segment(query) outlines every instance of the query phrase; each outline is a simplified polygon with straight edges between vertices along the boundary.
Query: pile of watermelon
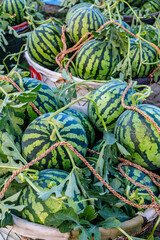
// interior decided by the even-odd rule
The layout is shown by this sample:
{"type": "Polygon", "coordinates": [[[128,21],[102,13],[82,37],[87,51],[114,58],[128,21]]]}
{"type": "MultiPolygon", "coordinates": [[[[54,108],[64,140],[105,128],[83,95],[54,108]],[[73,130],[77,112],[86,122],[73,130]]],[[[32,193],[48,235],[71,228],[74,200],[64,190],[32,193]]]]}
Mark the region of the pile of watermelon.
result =
{"type": "MultiPolygon", "coordinates": [[[[60,89],[51,88],[44,82],[28,77],[22,72],[15,74],[8,74],[15,84],[6,79],[0,80],[0,165],[1,189],[12,174],[26,164],[31,164],[33,160],[37,159],[32,165],[16,177],[4,195],[6,202],[12,195],[17,194],[17,185],[20,191],[12,203],[15,207],[6,209],[4,215],[0,213],[0,226],[5,226],[3,218],[12,213],[28,221],[58,228],[63,232],[79,229],[79,238],[86,240],[94,236],[100,240],[99,226],[109,228],[115,226],[111,224],[107,225],[113,215],[112,221],[125,221],[135,216],[137,210],[119,199],[105,187],[93,173],[92,166],[117,193],[139,205],[152,204],[151,194],[145,189],[130,182],[118,169],[119,157],[125,157],[130,163],[135,163],[148,170],[155,172],[160,169],[160,107],[143,103],[147,87],[143,85],[140,91],[135,82],[126,93],[123,105],[122,100],[124,92],[128,86],[129,79],[133,79],[146,77],[159,65],[159,57],[157,49],[149,41],[159,44],[159,31],[156,27],[143,24],[141,32],[141,25],[134,29],[122,20],[115,19],[115,23],[106,25],[98,34],[97,30],[108,21],[103,13],[97,6],[90,3],[82,3],[76,5],[68,11],[65,21],[67,25],[66,32],[66,47],[70,48],[79,43],[80,39],[85,35],[78,52],[68,70],[77,77],[90,81],[99,80],[102,85],[95,90],[91,90],[87,96],[88,101],[87,114],[79,110],[70,108],[73,103],[66,104],[62,107],[59,103],[59,95],[63,98],[60,89]],[[127,33],[116,23],[120,24],[130,32],[138,35],[143,35],[144,41],[127,33]],[[152,36],[148,36],[151,29],[156,31],[152,36]],[[89,39],[88,31],[94,36],[89,39]],[[127,110],[124,104],[129,106],[127,110]]],[[[63,50],[62,31],[60,22],[51,20],[40,24],[27,35],[27,51],[31,59],[44,68],[56,71],[58,66],[56,56],[63,50]]],[[[159,193],[159,188],[145,172],[133,166],[123,166],[122,170],[132,179],[150,189],[157,200],[159,193]]],[[[66,59],[71,58],[71,53],[67,53],[66,59]]],[[[128,2],[135,5],[137,1],[128,2]]],[[[3,1],[4,8],[7,1],[3,1]]]]}
{"type": "MultiPolygon", "coordinates": [[[[108,20],[98,7],[89,3],[80,3],[71,8],[66,15],[65,23],[67,24],[66,35],[66,44],[68,49],[73,48],[75,44],[80,44],[80,40],[82,44],[81,47],[69,66],[68,71],[72,73],[72,75],[81,79],[90,80],[108,80],[112,77],[117,77],[121,71],[124,75],[125,79],[131,78],[135,79],[147,77],[157,66],[158,58],[157,52],[154,46],[147,42],[148,41],[152,42],[157,45],[158,45],[160,41],[158,32],[159,30],[155,27],[145,24],[136,26],[135,29],[130,26],[121,20],[113,19],[115,23],[104,26],[100,32],[96,35],[96,31],[105,24],[108,20]],[[86,41],[91,34],[86,36],[90,32],[95,37],[88,41],[86,41]],[[126,29],[132,34],[129,34],[118,25],[116,25],[116,22],[126,29]],[[145,39],[144,41],[140,40],[138,36],[140,36],[145,39]],[[133,37],[133,33],[137,38],[133,37]]],[[[30,58],[41,66],[54,71],[59,71],[56,56],[62,51],[63,47],[61,36],[61,29],[57,24],[57,22],[46,23],[41,25],[31,32],[32,33],[28,36],[27,47],[27,51],[30,58]]],[[[64,58],[62,62],[63,67],[65,68],[66,60],[71,57],[74,53],[72,50],[71,53],[66,55],[64,53],[64,58]]]]}

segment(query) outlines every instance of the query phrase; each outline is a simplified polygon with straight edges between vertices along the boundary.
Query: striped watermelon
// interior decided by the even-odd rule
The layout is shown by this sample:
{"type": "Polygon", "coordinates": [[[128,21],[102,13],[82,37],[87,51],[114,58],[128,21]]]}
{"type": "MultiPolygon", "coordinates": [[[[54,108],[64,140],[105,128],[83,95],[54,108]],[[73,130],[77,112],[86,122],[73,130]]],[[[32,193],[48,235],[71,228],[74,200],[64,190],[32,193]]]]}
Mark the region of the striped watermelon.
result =
{"type": "Polygon", "coordinates": [[[61,29],[55,24],[50,23],[46,23],[41,25],[32,31],[29,35],[27,41],[27,50],[30,57],[33,61],[44,67],[51,69],[53,69],[58,66],[55,60],[56,55],[61,52],[62,47],[63,49],[63,44],[61,40],[61,29]]]}
{"type": "Polygon", "coordinates": [[[140,12],[141,11],[140,8],[136,7],[136,6],[133,6],[132,9],[130,7],[127,7],[124,9],[124,15],[128,15],[128,16],[131,16],[134,15],[134,12],[139,16],[140,12]],[[132,10],[133,9],[133,11],[132,10]],[[133,11],[135,11],[133,12],[133,11]]]}
{"type": "MultiPolygon", "coordinates": [[[[117,140],[130,154],[130,156],[126,156],[126,158],[148,169],[152,170],[160,168],[160,136],[154,126],[140,114],[138,112],[131,110],[127,110],[121,115],[116,123],[114,132],[117,140]]],[[[147,104],[142,104],[137,107],[145,113],[160,126],[160,108],[153,105],[147,104]]]]}
{"type": "MultiPolygon", "coordinates": [[[[95,101],[96,104],[100,115],[103,119],[107,127],[112,128],[113,128],[117,120],[120,115],[124,110],[124,109],[121,104],[121,98],[124,91],[127,86],[127,83],[119,80],[111,80],[106,83],[103,84],[99,87],[92,93],[91,92],[90,98],[95,101]]],[[[95,106],[92,101],[89,101],[88,107],[87,112],[88,110],[88,115],[90,120],[96,127],[99,131],[103,132],[104,129],[102,123],[97,114],[95,106]]],[[[131,99],[132,95],[136,92],[131,88],[130,88],[126,95],[125,100],[125,104],[130,105],[132,104],[131,99]]]]}
{"type": "MultiPolygon", "coordinates": [[[[153,192],[156,197],[158,197],[159,193],[159,189],[158,188],[153,182],[149,176],[140,170],[137,169],[137,168],[130,166],[122,166],[122,170],[130,177],[137,182],[140,183],[145,186],[149,187],[149,189],[153,192]]],[[[130,189],[129,190],[129,196],[132,194],[138,189],[138,197],[142,197],[144,200],[145,201],[141,203],[144,204],[150,204],[151,202],[151,198],[150,194],[148,194],[148,191],[133,184],[126,178],[124,179],[124,183],[127,187],[126,190],[130,189]],[[147,195],[143,195],[143,194],[147,194],[147,195]]],[[[127,192],[126,193],[128,196],[127,192]]]]}
{"type": "Polygon", "coordinates": [[[80,8],[85,7],[89,7],[94,6],[90,3],[82,2],[84,3],[80,3],[75,5],[71,8],[69,10],[67,13],[65,21],[67,25],[68,23],[70,18],[74,11],[80,8]]]}
{"type": "Polygon", "coordinates": [[[92,147],[94,143],[96,135],[95,136],[95,131],[87,115],[84,113],[78,110],[74,109],[67,109],[63,111],[63,113],[67,114],[72,117],[76,119],[78,123],[79,122],[81,124],[84,129],[86,133],[86,135],[88,142],[88,147],[92,147]]]}
{"type": "Polygon", "coordinates": [[[132,6],[140,7],[141,6],[146,2],[149,0],[140,0],[142,1],[136,0],[128,0],[127,2],[132,6]]]}
{"type": "Polygon", "coordinates": [[[142,5],[141,10],[147,13],[154,13],[160,11],[160,1],[156,0],[152,0],[150,1],[149,1],[143,4],[143,7],[142,5]]]}
{"type": "MultiPolygon", "coordinates": [[[[62,209],[66,209],[68,207],[72,207],[77,214],[78,214],[87,206],[87,202],[85,200],[84,202],[84,197],[80,194],[75,193],[73,198],[66,196],[66,199],[61,199],[61,197],[58,198],[55,194],[56,193],[53,194],[46,200],[45,201],[40,198],[39,197],[36,191],[29,185],[27,185],[22,191],[19,201],[20,204],[25,205],[25,207],[22,211],[22,218],[28,220],[32,222],[41,224],[45,224],[45,220],[49,214],[58,212],[58,211],[62,209]]],[[[68,176],[69,174],[66,172],[62,170],[56,169],[46,169],[48,170],[43,170],[38,173],[38,179],[33,182],[36,187],[41,191],[46,191],[50,189],[52,187],[57,186],[63,183],[68,176]]],[[[65,191],[63,190],[61,194],[62,197],[65,197],[65,191]]],[[[68,186],[67,185],[68,181],[66,184],[66,188],[68,186]]]]}
{"type": "MultiPolygon", "coordinates": [[[[80,8],[74,11],[69,20],[67,30],[73,42],[76,43],[81,39],[83,35],[89,32],[95,31],[99,29],[106,21],[105,17],[103,15],[100,11],[99,9],[87,7],[82,7],[84,8],[80,8]]],[[[88,38],[86,36],[86,38],[84,40],[88,38]]]]}
{"type": "MultiPolygon", "coordinates": [[[[37,91],[38,94],[36,99],[33,101],[32,101],[34,104],[42,114],[49,112],[52,112],[57,110],[58,108],[54,92],[52,90],[48,85],[43,82],[40,82],[39,80],[27,77],[22,79],[23,87],[24,92],[32,89],[41,84],[41,88],[37,91]]],[[[25,110],[24,111],[19,113],[19,115],[23,120],[23,131],[29,124],[29,123],[39,116],[32,107],[28,104],[25,110]]],[[[19,99],[15,100],[15,104],[19,104],[21,102],[18,100],[19,99]]],[[[17,91],[16,89],[13,91],[17,91]]],[[[20,85],[20,83],[17,84],[20,85]]]]}
{"type": "MultiPolygon", "coordinates": [[[[26,129],[23,135],[22,140],[22,151],[25,159],[29,162],[37,157],[46,151],[50,147],[54,144],[58,142],[64,141],[69,142],[81,155],[85,156],[87,149],[87,138],[82,126],[72,117],[66,114],[62,113],[57,114],[50,122],[44,121],[54,113],[46,113],[34,120],[26,129]],[[56,134],[55,126],[57,128],[62,139],[56,134]]],[[[50,153],[45,157],[43,157],[40,161],[36,163],[33,167],[39,170],[42,170],[48,168],[56,168],[68,171],[72,170],[72,165],[68,154],[64,146],[59,146],[50,153]]],[[[74,153],[70,152],[77,166],[83,166],[83,163],[74,153]]]]}
{"type": "Polygon", "coordinates": [[[25,6],[26,4],[24,0],[3,0],[1,4],[1,8],[4,13],[9,13],[7,14],[14,15],[14,14],[17,15],[13,19],[11,23],[11,25],[16,25],[21,23],[25,21],[24,17],[25,15],[25,6]]]}
{"type": "Polygon", "coordinates": [[[120,56],[119,52],[117,48],[108,47],[108,43],[105,41],[97,40],[93,39],[84,44],[79,51],[76,57],[76,66],[79,77],[86,80],[91,79],[106,80],[110,79],[110,77],[116,66],[120,61],[120,56]]]}
{"type": "MultiPolygon", "coordinates": [[[[132,77],[133,79],[136,78],[146,77],[152,72],[155,67],[155,64],[152,64],[157,61],[157,51],[151,46],[148,43],[140,41],[142,42],[140,43],[138,39],[135,39],[131,38],[130,41],[130,59],[132,71],[132,77]],[[140,47],[141,45],[142,47],[142,48],[140,47]],[[142,63],[141,61],[142,58],[142,63]],[[141,51],[142,49],[142,53],[141,51]]],[[[127,69],[124,70],[122,69],[122,72],[125,76],[125,72],[123,72],[123,71],[127,71],[127,69]]]]}

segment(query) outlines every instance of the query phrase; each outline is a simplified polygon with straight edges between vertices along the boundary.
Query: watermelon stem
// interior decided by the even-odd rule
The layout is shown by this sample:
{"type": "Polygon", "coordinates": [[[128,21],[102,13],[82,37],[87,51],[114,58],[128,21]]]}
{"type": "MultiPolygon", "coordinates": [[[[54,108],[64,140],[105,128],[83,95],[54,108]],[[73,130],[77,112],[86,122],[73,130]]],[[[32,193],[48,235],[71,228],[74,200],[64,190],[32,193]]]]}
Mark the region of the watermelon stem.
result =
{"type": "Polygon", "coordinates": [[[134,106],[136,106],[138,101],[143,100],[143,101],[149,96],[152,91],[150,86],[144,85],[138,85],[140,86],[136,86],[136,88],[145,87],[145,89],[138,93],[134,93],[132,96],[131,100],[132,102],[132,106],[136,107],[134,106]]]}

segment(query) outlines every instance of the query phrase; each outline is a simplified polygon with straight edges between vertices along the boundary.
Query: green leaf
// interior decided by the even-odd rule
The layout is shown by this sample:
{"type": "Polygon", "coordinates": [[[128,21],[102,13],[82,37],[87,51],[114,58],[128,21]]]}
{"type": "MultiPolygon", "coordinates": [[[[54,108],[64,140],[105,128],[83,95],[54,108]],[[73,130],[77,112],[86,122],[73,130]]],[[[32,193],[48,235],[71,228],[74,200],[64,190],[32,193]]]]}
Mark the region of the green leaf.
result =
{"type": "MultiPolygon", "coordinates": [[[[28,163],[27,162],[22,156],[16,146],[13,140],[13,137],[9,134],[6,132],[7,133],[3,133],[2,136],[2,149],[5,155],[9,156],[7,157],[12,157],[13,159],[13,160],[17,161],[19,160],[24,164],[28,163]]],[[[12,165],[11,166],[12,168],[12,165]]]]}
{"type": "Polygon", "coordinates": [[[14,226],[12,225],[14,224],[12,215],[8,212],[5,212],[4,218],[0,221],[0,227],[2,227],[2,228],[8,225],[10,226],[14,226]]]}
{"type": "Polygon", "coordinates": [[[117,142],[116,144],[117,144],[118,149],[122,155],[126,156],[130,156],[131,155],[122,145],[117,142]]]}
{"type": "Polygon", "coordinates": [[[65,195],[71,198],[74,198],[76,192],[77,195],[78,193],[79,195],[80,191],[78,187],[77,186],[76,179],[74,173],[75,172],[71,172],[69,175],[68,180],[67,189],[66,187],[65,195]]]}
{"type": "Polygon", "coordinates": [[[98,212],[100,215],[101,216],[105,219],[112,217],[114,218],[116,215],[116,219],[117,219],[121,222],[126,221],[130,219],[128,215],[126,215],[126,213],[121,209],[114,207],[113,208],[105,206],[106,207],[104,207],[100,210],[98,212]]]}
{"type": "Polygon", "coordinates": [[[78,216],[73,209],[73,208],[70,207],[66,209],[63,209],[55,213],[55,217],[59,220],[61,220],[66,221],[66,220],[75,222],[75,224],[76,222],[78,226],[79,224],[79,218],[78,216]]]}
{"type": "Polygon", "coordinates": [[[91,205],[89,205],[84,209],[83,213],[80,213],[79,217],[82,219],[89,220],[87,221],[92,221],[94,219],[98,216],[98,214],[95,210],[91,205]]]}
{"type": "Polygon", "coordinates": [[[104,131],[103,139],[104,139],[107,145],[112,145],[117,142],[116,137],[115,139],[114,134],[110,133],[112,132],[104,131]]]}
{"type": "Polygon", "coordinates": [[[121,222],[114,217],[110,217],[108,218],[104,221],[99,224],[100,225],[105,228],[109,229],[114,227],[115,228],[120,227],[121,223],[121,222]]]}

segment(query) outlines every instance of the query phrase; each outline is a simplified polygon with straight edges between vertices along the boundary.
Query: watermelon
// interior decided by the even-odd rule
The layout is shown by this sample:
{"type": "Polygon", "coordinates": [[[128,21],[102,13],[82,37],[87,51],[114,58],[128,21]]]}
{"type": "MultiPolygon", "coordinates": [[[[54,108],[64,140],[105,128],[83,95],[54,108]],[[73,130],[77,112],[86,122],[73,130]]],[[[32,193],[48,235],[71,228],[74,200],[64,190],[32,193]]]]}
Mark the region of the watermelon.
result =
{"type": "Polygon", "coordinates": [[[94,143],[96,135],[95,136],[95,131],[93,126],[90,121],[87,115],[84,113],[78,110],[74,109],[67,109],[62,112],[65,113],[74,118],[81,124],[84,129],[84,130],[86,134],[88,143],[88,147],[92,147],[94,143]]]}
{"type": "MultiPolygon", "coordinates": [[[[69,34],[73,42],[76,43],[81,39],[83,35],[89,32],[95,31],[99,29],[106,21],[105,17],[103,15],[100,11],[99,9],[87,7],[83,7],[74,11],[71,16],[68,23],[67,31],[69,34]]],[[[85,40],[89,37],[87,37],[83,40],[85,40]]]]}
{"type": "MultiPolygon", "coordinates": [[[[116,123],[114,131],[115,136],[117,140],[130,154],[130,156],[126,156],[127,159],[148,169],[152,170],[160,168],[160,136],[158,132],[154,126],[145,118],[141,114],[136,111],[130,110],[125,110],[121,115],[116,123]]],[[[160,127],[160,109],[156,106],[148,104],[141,104],[136,107],[149,116],[153,120],[154,120],[156,124],[160,127]]]]}
{"type": "MultiPolygon", "coordinates": [[[[153,192],[156,197],[158,197],[159,193],[159,189],[158,188],[153,182],[149,176],[140,170],[134,167],[130,166],[122,166],[122,170],[130,177],[137,182],[145,186],[149,187],[149,189],[153,192]]],[[[126,178],[124,180],[124,185],[126,185],[127,186],[126,191],[129,187],[129,195],[130,195],[135,192],[137,188],[138,190],[138,197],[142,197],[144,200],[145,201],[141,203],[144,204],[151,204],[151,196],[148,192],[148,191],[143,188],[139,188],[141,187],[135,185],[132,183],[126,178]],[[147,194],[148,195],[143,195],[143,194],[147,194]]],[[[127,192],[126,193],[127,195],[127,192]]]]}
{"type": "Polygon", "coordinates": [[[116,66],[120,61],[120,56],[119,52],[117,48],[108,47],[108,45],[107,41],[98,40],[92,39],[83,45],[79,51],[76,57],[76,66],[79,77],[86,80],[91,79],[104,80],[108,80],[112,74],[116,66]]]}
{"type": "MultiPolygon", "coordinates": [[[[41,82],[38,80],[33,78],[29,78],[27,77],[22,79],[23,87],[23,92],[28,91],[34,88],[40,84],[41,84],[41,86],[39,90],[35,93],[39,93],[38,94],[35,100],[31,102],[38,108],[38,110],[43,114],[48,112],[52,112],[57,110],[58,108],[54,92],[52,90],[48,85],[43,82],[41,82]]],[[[39,113],[36,113],[32,106],[31,107],[29,103],[23,112],[16,113],[23,119],[23,124],[22,128],[25,129],[29,124],[31,122],[40,115],[37,114],[39,113]]],[[[22,103],[17,99],[14,101],[16,105],[22,103]]],[[[11,92],[19,91],[16,88],[11,92]]],[[[16,83],[20,86],[20,82],[16,83]]]]}
{"type": "Polygon", "coordinates": [[[94,6],[90,3],[82,2],[84,3],[81,3],[77,4],[72,7],[71,7],[67,13],[65,21],[67,25],[68,23],[70,18],[73,13],[74,11],[75,13],[75,9],[76,10],[83,7],[89,7],[94,6]]]}
{"type": "Polygon", "coordinates": [[[151,0],[153,1],[149,1],[143,4],[143,7],[142,5],[141,10],[147,13],[154,13],[160,11],[160,2],[157,0],[151,0]]]}
{"type": "MultiPolygon", "coordinates": [[[[87,205],[87,203],[84,199],[83,195],[79,193],[79,194],[75,193],[73,198],[66,196],[66,199],[61,199],[61,197],[57,197],[55,193],[54,193],[46,200],[45,201],[40,198],[39,197],[36,191],[29,185],[28,185],[22,190],[21,195],[19,201],[20,205],[25,205],[25,207],[22,211],[22,218],[32,222],[41,224],[45,224],[45,220],[48,216],[49,214],[53,214],[57,212],[62,209],[65,209],[71,206],[78,215],[87,205]]],[[[52,187],[57,186],[63,183],[68,176],[69,174],[66,172],[62,170],[58,169],[45,169],[47,170],[43,170],[38,173],[38,179],[34,181],[33,182],[36,187],[41,191],[46,191],[50,189],[52,187]]],[[[61,196],[65,198],[65,192],[64,190],[61,192],[61,196]]],[[[68,186],[67,185],[68,181],[66,184],[66,188],[68,186]]]]}
{"type": "Polygon", "coordinates": [[[35,29],[28,35],[27,44],[27,49],[29,56],[32,60],[40,65],[49,69],[53,69],[58,66],[55,59],[56,55],[61,52],[62,47],[63,49],[63,44],[61,40],[61,28],[59,28],[56,24],[52,23],[44,23],[35,29]]]}
{"type": "Polygon", "coordinates": [[[11,24],[12,25],[16,25],[21,23],[25,21],[25,17],[24,19],[25,13],[25,7],[26,3],[25,0],[3,0],[1,4],[1,6],[2,12],[7,13],[11,15],[16,15],[15,18],[12,19],[11,24]]]}
{"type": "MultiPolygon", "coordinates": [[[[124,109],[121,104],[121,99],[124,91],[127,86],[127,83],[119,80],[111,80],[106,83],[103,84],[90,94],[90,98],[95,101],[96,104],[100,115],[103,119],[105,123],[108,128],[113,128],[118,118],[122,113],[124,109]]],[[[95,104],[91,101],[89,101],[88,106],[87,113],[88,111],[88,116],[93,125],[100,131],[103,132],[104,128],[101,121],[98,116],[96,112],[95,104]]],[[[131,105],[132,101],[131,100],[132,95],[136,92],[131,88],[130,88],[126,95],[125,100],[125,104],[127,105],[131,105]]]]}
{"type": "Polygon", "coordinates": [[[132,6],[140,7],[141,6],[146,2],[149,0],[140,0],[142,1],[136,0],[129,0],[126,2],[132,6]]]}
{"type": "Polygon", "coordinates": [[[124,15],[131,16],[134,15],[134,12],[139,16],[140,12],[141,11],[140,8],[136,7],[136,6],[133,6],[132,9],[130,7],[127,7],[124,9],[124,15]],[[133,11],[132,10],[133,9],[133,11]],[[133,11],[135,11],[133,12],[133,11]]]}
{"type": "MultiPolygon", "coordinates": [[[[148,43],[141,41],[141,44],[138,39],[132,38],[130,40],[130,60],[132,71],[132,77],[133,79],[136,78],[146,77],[152,72],[155,67],[155,64],[152,64],[157,61],[157,51],[151,46],[148,43]],[[142,47],[142,48],[140,47],[141,45],[142,47]],[[142,63],[141,61],[142,58],[142,63]],[[141,51],[142,49],[142,53],[141,51]]],[[[122,74],[123,72],[125,76],[125,74],[122,69],[122,74]]]]}
{"type": "MultiPolygon", "coordinates": [[[[82,126],[72,117],[64,113],[60,113],[58,114],[48,122],[45,118],[51,117],[53,113],[46,113],[35,119],[30,124],[26,129],[22,137],[22,150],[24,158],[29,162],[37,157],[46,151],[50,147],[56,143],[63,141],[70,143],[81,155],[85,156],[87,151],[87,140],[86,135],[82,126]],[[56,134],[56,128],[58,129],[59,135],[56,134]]],[[[42,158],[39,162],[35,163],[33,167],[39,170],[51,168],[61,169],[64,170],[69,171],[72,169],[72,165],[66,147],[62,146],[58,146],[45,157],[42,158]]],[[[83,166],[83,162],[74,153],[70,151],[76,165],[79,167],[83,166]]]]}

